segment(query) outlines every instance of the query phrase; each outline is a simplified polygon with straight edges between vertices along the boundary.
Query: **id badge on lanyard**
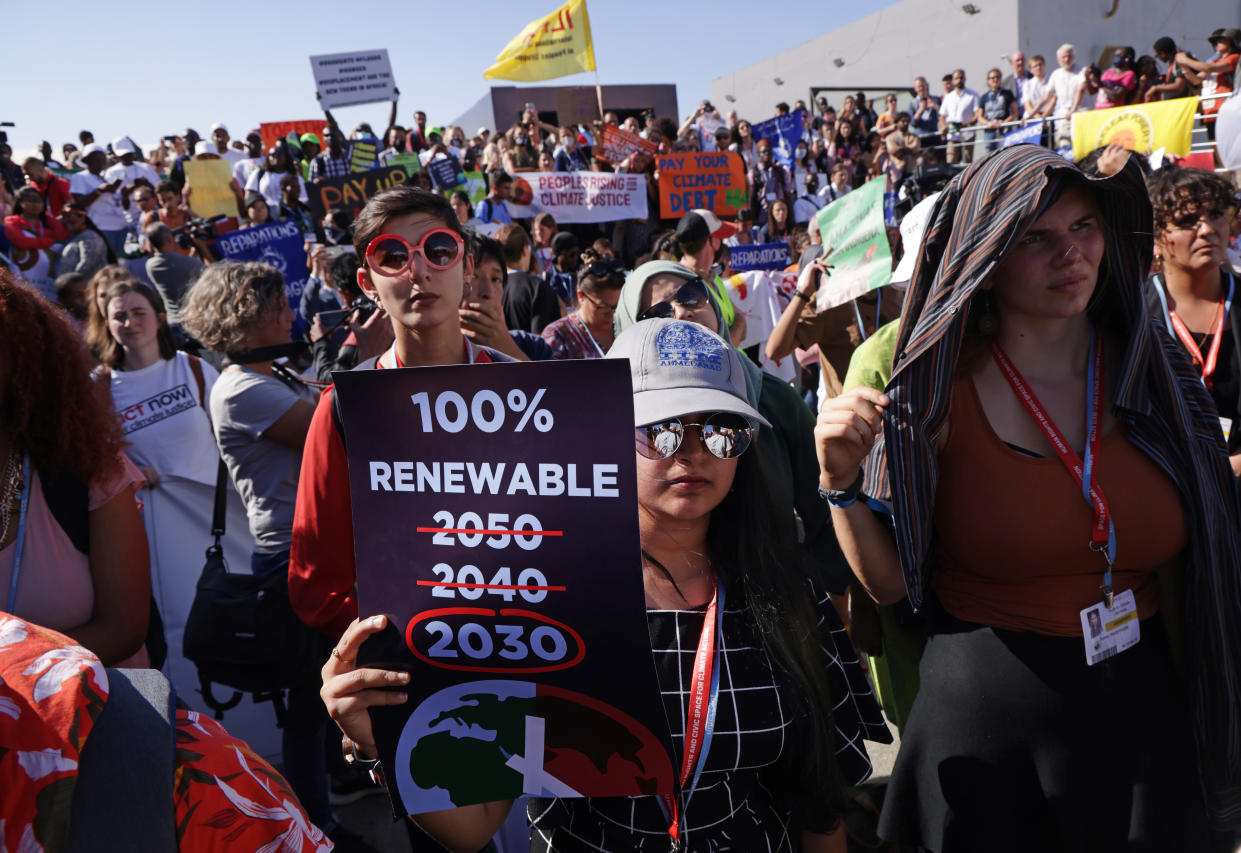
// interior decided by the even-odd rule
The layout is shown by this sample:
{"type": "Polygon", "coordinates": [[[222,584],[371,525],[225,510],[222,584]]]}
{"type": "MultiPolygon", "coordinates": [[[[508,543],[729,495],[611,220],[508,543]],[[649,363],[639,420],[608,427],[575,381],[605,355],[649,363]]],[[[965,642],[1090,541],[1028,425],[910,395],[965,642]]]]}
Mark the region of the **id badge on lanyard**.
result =
{"type": "Polygon", "coordinates": [[[1090,354],[1087,366],[1086,443],[1084,460],[1077,455],[1037,398],[1033,391],[998,343],[992,342],[991,349],[997,365],[1056,452],[1062,463],[1081,488],[1081,493],[1092,509],[1093,521],[1089,548],[1100,553],[1105,561],[1100,603],[1080,610],[1088,664],[1093,665],[1137,643],[1139,639],[1139,626],[1132,591],[1127,589],[1119,597],[1113,594],[1112,573],[1116,552],[1116,537],[1109,504],[1095,477],[1095,467],[1099,456],[1104,378],[1104,346],[1092,326],[1090,341],[1090,354]],[[1094,631],[1096,622],[1112,626],[1104,637],[1102,629],[1094,631]]]}

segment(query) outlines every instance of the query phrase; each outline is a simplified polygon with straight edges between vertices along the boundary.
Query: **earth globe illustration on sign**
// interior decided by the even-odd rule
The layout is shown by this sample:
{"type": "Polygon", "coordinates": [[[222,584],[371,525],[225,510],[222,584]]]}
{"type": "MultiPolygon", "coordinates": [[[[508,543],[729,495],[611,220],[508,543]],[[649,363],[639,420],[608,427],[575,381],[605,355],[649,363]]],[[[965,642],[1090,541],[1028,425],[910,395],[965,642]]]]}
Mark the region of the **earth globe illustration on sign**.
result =
{"type": "Polygon", "coordinates": [[[632,796],[673,791],[673,768],[668,753],[658,737],[634,718],[600,700],[569,690],[522,681],[486,680],[457,684],[434,693],[413,710],[397,743],[395,766],[409,771],[396,773],[399,794],[407,812],[417,813],[516,797],[524,793],[536,796],[632,796]]]}

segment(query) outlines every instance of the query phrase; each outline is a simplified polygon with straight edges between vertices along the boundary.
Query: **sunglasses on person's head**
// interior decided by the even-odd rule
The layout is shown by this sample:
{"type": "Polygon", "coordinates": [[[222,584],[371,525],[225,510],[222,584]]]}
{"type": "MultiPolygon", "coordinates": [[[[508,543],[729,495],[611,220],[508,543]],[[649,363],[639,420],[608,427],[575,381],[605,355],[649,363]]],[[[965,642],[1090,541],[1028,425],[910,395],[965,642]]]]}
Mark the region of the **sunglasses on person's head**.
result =
{"type": "Polygon", "coordinates": [[[721,459],[735,459],[746,451],[752,442],[753,428],[745,417],[732,413],[717,412],[704,416],[701,423],[688,422],[676,417],[635,428],[635,440],[637,452],[649,459],[657,460],[672,457],[682,445],[687,428],[696,428],[703,446],[713,455],[721,459]]]}
{"type": "Polygon", "coordinates": [[[675,293],[671,298],[654,304],[639,314],[637,320],[642,321],[655,318],[666,318],[672,316],[674,310],[673,303],[678,304],[689,310],[696,310],[702,306],[709,297],[705,282],[700,277],[687,280],[675,293]]]}
{"type": "Polygon", "coordinates": [[[624,267],[622,263],[616,260],[596,260],[591,262],[580,270],[579,274],[579,278],[583,278],[587,276],[603,277],[624,272],[624,267]]]}
{"type": "Polygon", "coordinates": [[[398,235],[384,234],[375,238],[368,244],[365,255],[366,262],[370,268],[388,276],[399,276],[412,265],[415,253],[422,255],[427,265],[436,270],[446,270],[458,263],[464,254],[464,241],[460,235],[448,228],[436,228],[425,233],[417,245],[413,245],[398,235]]]}

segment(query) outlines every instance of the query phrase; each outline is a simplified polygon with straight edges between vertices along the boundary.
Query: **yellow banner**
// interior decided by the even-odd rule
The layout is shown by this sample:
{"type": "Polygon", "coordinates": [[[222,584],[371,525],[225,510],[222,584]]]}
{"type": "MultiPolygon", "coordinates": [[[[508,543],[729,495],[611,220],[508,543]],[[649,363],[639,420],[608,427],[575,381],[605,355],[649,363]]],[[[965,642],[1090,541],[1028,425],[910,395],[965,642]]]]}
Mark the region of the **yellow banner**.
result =
{"type": "Polygon", "coordinates": [[[1189,153],[1193,118],[1199,100],[1193,96],[1168,101],[1137,104],[1100,110],[1079,112],[1072,115],[1073,158],[1077,161],[1096,148],[1115,142],[1143,154],[1150,154],[1154,149],[1165,148],[1168,154],[1183,156],[1189,153]]]}
{"type": "Polygon", "coordinates": [[[594,54],[585,0],[570,0],[551,14],[530,23],[497,55],[496,64],[484,71],[485,79],[502,79],[527,82],[546,80],[596,69],[594,54]]]}

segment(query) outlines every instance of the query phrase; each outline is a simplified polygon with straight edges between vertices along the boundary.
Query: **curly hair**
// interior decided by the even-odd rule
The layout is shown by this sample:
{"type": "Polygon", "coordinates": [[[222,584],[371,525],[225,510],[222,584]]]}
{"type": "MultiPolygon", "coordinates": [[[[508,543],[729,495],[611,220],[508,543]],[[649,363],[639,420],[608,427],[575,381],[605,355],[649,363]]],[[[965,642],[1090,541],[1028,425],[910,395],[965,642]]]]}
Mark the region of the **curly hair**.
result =
{"type": "Polygon", "coordinates": [[[96,358],[100,359],[110,340],[106,318],[100,305],[101,298],[113,284],[123,281],[136,282],[137,280],[126,268],[118,264],[111,264],[98,270],[90,280],[87,287],[88,301],[87,309],[88,319],[86,334],[86,343],[96,358]]]}
{"type": "Polygon", "coordinates": [[[86,485],[102,481],[118,472],[123,441],[120,422],[113,409],[108,382],[92,381],[93,361],[69,319],[38,293],[18,281],[11,273],[0,267],[0,377],[0,424],[30,456],[35,468],[50,479],[67,473],[86,485]]]}
{"type": "Polygon", "coordinates": [[[1221,211],[1238,208],[1237,194],[1234,187],[1222,177],[1210,171],[1191,168],[1167,167],[1156,171],[1147,179],[1147,188],[1153,206],[1155,231],[1157,235],[1170,228],[1174,221],[1184,216],[1196,214],[1203,208],[1213,207],[1221,211]]]}
{"type": "MultiPolygon", "coordinates": [[[[166,320],[166,308],[163,300],[153,288],[136,280],[122,280],[113,284],[107,289],[105,305],[113,299],[129,293],[136,293],[146,300],[159,319],[159,326],[157,336],[160,358],[166,360],[172,359],[177,352],[170,328],[166,320]]],[[[121,344],[111,335],[110,330],[106,342],[99,352],[100,360],[110,368],[124,370],[125,352],[121,344]]]]}
{"type": "Polygon", "coordinates": [[[284,279],[280,272],[270,265],[256,262],[237,262],[225,261],[209,265],[187,292],[179,317],[182,326],[204,346],[211,350],[227,353],[246,350],[248,337],[261,325],[272,310],[279,310],[287,301],[284,279]]]}

